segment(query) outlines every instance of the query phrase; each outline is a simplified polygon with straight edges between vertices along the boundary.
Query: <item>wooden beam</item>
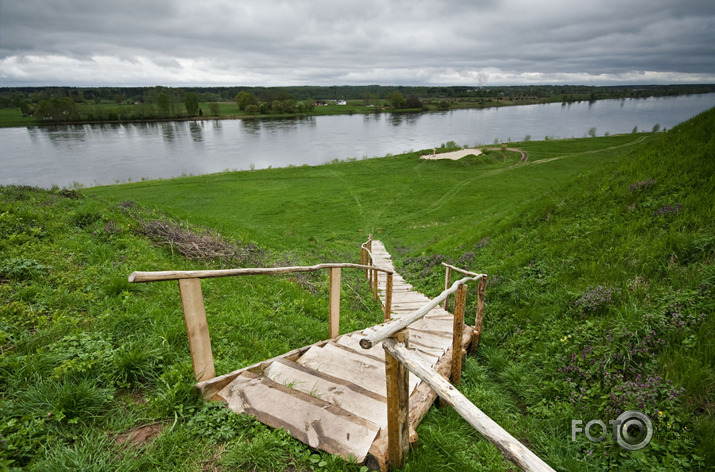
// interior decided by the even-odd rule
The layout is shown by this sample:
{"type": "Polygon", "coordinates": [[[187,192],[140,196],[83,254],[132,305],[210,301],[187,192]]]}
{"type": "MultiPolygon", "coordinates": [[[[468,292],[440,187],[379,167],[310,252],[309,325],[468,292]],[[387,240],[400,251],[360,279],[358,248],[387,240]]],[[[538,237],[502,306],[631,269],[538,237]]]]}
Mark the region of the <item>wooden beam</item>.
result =
{"type": "Polygon", "coordinates": [[[340,303],[341,281],[341,268],[337,267],[329,268],[329,338],[334,338],[339,336],[340,322],[340,303]]]}
{"type": "Polygon", "coordinates": [[[392,273],[392,270],[379,267],[348,263],[325,263],[312,266],[299,266],[268,268],[254,268],[211,270],[187,271],[166,271],[146,272],[136,271],[131,274],[127,280],[131,283],[149,282],[188,279],[195,279],[226,277],[248,275],[270,275],[316,271],[335,267],[342,268],[368,269],[375,270],[387,273],[392,273]]]}
{"type": "Polygon", "coordinates": [[[464,322],[464,318],[467,289],[467,285],[463,284],[458,289],[455,298],[455,305],[453,327],[452,363],[451,379],[453,384],[458,386],[461,381],[462,361],[462,342],[464,322]]]}
{"type": "Polygon", "coordinates": [[[322,340],[310,345],[301,347],[270,359],[265,360],[233,371],[211,379],[202,381],[195,384],[195,388],[199,390],[202,396],[205,400],[222,401],[227,401],[217,394],[219,392],[244,372],[248,372],[259,373],[266,369],[272,362],[278,359],[286,359],[291,361],[295,361],[312,347],[321,347],[333,340],[322,340]]]}
{"type": "MultiPolygon", "coordinates": [[[[436,393],[426,382],[421,382],[410,397],[410,444],[418,440],[416,429],[434,402],[437,397],[436,393]]],[[[383,430],[377,437],[371,447],[367,463],[371,470],[376,470],[387,471],[388,454],[387,435],[383,430]]],[[[452,358],[451,353],[452,348],[450,347],[438,361],[434,368],[439,374],[446,378],[450,376],[452,358]]],[[[465,326],[465,334],[462,347],[462,350],[466,348],[471,340],[472,330],[471,326],[465,326]]]]}
{"type": "Polygon", "coordinates": [[[472,276],[477,277],[485,274],[479,274],[459,268],[449,264],[442,262],[443,263],[441,264],[447,268],[467,276],[472,276]]]}
{"type": "MultiPolygon", "coordinates": [[[[388,460],[390,467],[395,468],[401,468],[407,455],[409,448],[409,371],[394,357],[386,352],[385,360],[387,403],[388,460]]],[[[408,339],[407,329],[393,335],[392,340],[407,347],[408,339]]]]}
{"type": "Polygon", "coordinates": [[[215,371],[207,320],[204,305],[200,282],[199,278],[179,280],[179,288],[193,366],[194,374],[197,381],[207,380],[215,377],[215,371]]]}
{"type": "Polygon", "coordinates": [[[473,354],[474,353],[480,342],[482,330],[485,299],[485,294],[487,282],[487,276],[481,278],[478,284],[478,290],[477,311],[475,319],[475,334],[470,350],[473,354]]]}
{"type": "Polygon", "coordinates": [[[422,318],[434,308],[440,305],[447,296],[455,292],[460,285],[469,281],[478,280],[478,277],[466,277],[453,283],[450,289],[444,291],[444,292],[421,308],[408,315],[394,319],[378,327],[369,334],[363,337],[360,341],[361,346],[365,349],[369,349],[384,339],[405,328],[414,322],[422,318]]]}
{"type": "Polygon", "coordinates": [[[389,272],[386,276],[385,306],[384,309],[384,320],[386,321],[390,320],[391,316],[392,305],[393,285],[393,274],[389,272]]]}
{"type": "Polygon", "coordinates": [[[394,339],[390,338],[383,341],[383,347],[388,353],[435,390],[438,396],[451,406],[472,426],[503,453],[506,458],[527,472],[554,472],[552,468],[517,440],[474,405],[460,392],[444,378],[428,366],[419,358],[415,356],[394,339]]]}
{"type": "Polygon", "coordinates": [[[373,270],[373,300],[376,301],[378,300],[378,272],[377,270],[373,270]]]}
{"type": "MultiPolygon", "coordinates": [[[[449,289],[451,281],[451,268],[450,266],[446,266],[445,275],[445,290],[449,289]]],[[[444,307],[443,307],[445,311],[448,311],[448,297],[446,297],[444,301],[444,307]]]]}

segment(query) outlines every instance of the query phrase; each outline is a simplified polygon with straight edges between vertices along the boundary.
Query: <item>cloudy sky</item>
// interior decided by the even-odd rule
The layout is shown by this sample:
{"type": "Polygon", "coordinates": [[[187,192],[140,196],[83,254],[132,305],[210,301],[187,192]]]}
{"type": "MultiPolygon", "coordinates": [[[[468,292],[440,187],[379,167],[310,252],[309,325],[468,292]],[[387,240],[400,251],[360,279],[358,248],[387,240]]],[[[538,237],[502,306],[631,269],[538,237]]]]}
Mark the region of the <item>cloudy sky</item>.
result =
{"type": "Polygon", "coordinates": [[[0,0],[0,86],[39,85],[115,85],[119,86],[188,85],[333,85],[344,84],[421,85],[576,84],[715,83],[715,3],[711,0],[117,0],[0,0]]]}

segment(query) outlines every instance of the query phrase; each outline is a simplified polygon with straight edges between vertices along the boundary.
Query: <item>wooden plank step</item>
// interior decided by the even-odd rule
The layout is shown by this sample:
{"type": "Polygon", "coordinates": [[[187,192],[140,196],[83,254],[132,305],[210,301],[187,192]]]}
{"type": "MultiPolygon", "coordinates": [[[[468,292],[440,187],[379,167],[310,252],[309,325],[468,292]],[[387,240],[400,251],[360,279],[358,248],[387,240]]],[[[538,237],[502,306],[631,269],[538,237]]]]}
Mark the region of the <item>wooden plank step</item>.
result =
{"type": "MultiPolygon", "coordinates": [[[[410,346],[409,349],[417,355],[422,357],[426,363],[432,366],[436,363],[443,352],[441,349],[435,351],[427,352],[414,346],[410,346]]],[[[363,348],[359,345],[359,341],[363,336],[355,333],[350,335],[343,336],[336,342],[339,344],[350,348],[356,351],[363,348]]],[[[365,351],[375,354],[380,353],[384,362],[384,350],[381,343],[379,343],[370,349],[365,351]]]]}
{"type": "Polygon", "coordinates": [[[322,348],[311,348],[303,355],[296,362],[312,369],[358,384],[367,389],[384,397],[386,393],[385,371],[384,364],[378,367],[371,363],[362,362],[359,358],[346,356],[335,353],[323,352],[322,348]]]}
{"type": "Polygon", "coordinates": [[[311,447],[337,455],[348,461],[352,456],[357,463],[362,463],[380,428],[371,422],[337,406],[320,399],[249,372],[244,372],[239,376],[220,393],[227,401],[228,407],[237,413],[250,414],[263,423],[274,428],[283,428],[297,439],[311,447]]]}
{"type": "MultiPolygon", "coordinates": [[[[364,354],[366,351],[360,347],[359,349],[353,349],[344,345],[340,346],[331,343],[326,345],[322,348],[324,351],[352,357],[356,356],[361,360],[375,363],[374,365],[379,366],[382,370],[384,379],[385,366],[384,359],[380,359],[373,356],[364,354]]],[[[412,393],[421,380],[410,372],[409,377],[409,392],[412,393]]]]}
{"type": "Polygon", "coordinates": [[[369,349],[365,350],[360,346],[359,341],[362,337],[362,335],[351,334],[342,336],[335,342],[338,344],[350,348],[356,351],[362,350],[374,357],[381,359],[384,363],[385,353],[380,343],[373,346],[369,349]]]}
{"type": "Polygon", "coordinates": [[[337,406],[369,421],[380,427],[386,427],[387,423],[386,414],[386,398],[368,390],[354,383],[309,368],[291,361],[277,360],[266,370],[265,375],[274,381],[316,397],[337,406]]]}
{"type": "MultiPolygon", "coordinates": [[[[348,352],[335,346],[329,348],[330,344],[322,348],[311,349],[296,362],[302,365],[357,384],[382,396],[386,396],[386,387],[385,366],[384,362],[376,362],[375,359],[359,355],[354,352],[348,352]]],[[[409,390],[410,394],[421,380],[413,374],[409,375],[410,383],[409,390]]]]}
{"type": "Polygon", "coordinates": [[[369,353],[365,350],[361,348],[359,350],[335,343],[330,343],[323,346],[324,351],[329,352],[335,352],[339,355],[356,356],[363,362],[369,363],[376,366],[379,369],[384,369],[384,356],[382,359],[369,353]]]}

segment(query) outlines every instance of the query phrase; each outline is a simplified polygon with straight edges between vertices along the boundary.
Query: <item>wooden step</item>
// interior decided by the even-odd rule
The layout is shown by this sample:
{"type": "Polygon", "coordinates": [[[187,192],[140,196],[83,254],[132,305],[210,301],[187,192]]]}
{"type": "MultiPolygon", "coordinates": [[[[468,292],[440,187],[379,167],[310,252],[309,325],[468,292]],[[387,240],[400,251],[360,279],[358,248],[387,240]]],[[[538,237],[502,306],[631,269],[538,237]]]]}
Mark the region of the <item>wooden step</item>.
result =
{"type": "Polygon", "coordinates": [[[336,340],[337,344],[350,348],[356,351],[363,350],[368,353],[372,356],[382,360],[384,362],[385,357],[385,353],[383,348],[381,344],[377,344],[373,346],[369,349],[365,350],[360,346],[359,342],[362,337],[361,333],[357,335],[354,334],[341,336],[337,341],[336,340]]]}
{"type": "Polygon", "coordinates": [[[237,413],[245,413],[274,428],[283,428],[297,439],[311,447],[337,455],[349,461],[351,456],[359,463],[363,462],[380,428],[375,424],[348,411],[323,400],[273,381],[265,377],[260,377],[249,372],[244,372],[239,376],[220,393],[227,401],[228,407],[237,413]]]}
{"type": "MultiPolygon", "coordinates": [[[[426,351],[415,344],[415,346],[410,346],[409,349],[422,358],[425,362],[431,366],[434,366],[443,352],[441,349],[426,351]]],[[[350,348],[356,351],[363,348],[358,344],[363,335],[360,334],[353,334],[349,335],[343,336],[336,342],[339,344],[350,348]]],[[[378,351],[381,355],[384,362],[384,350],[381,343],[379,343],[366,351],[377,357],[378,351]]]]}
{"type": "MultiPolygon", "coordinates": [[[[357,384],[381,396],[386,397],[386,385],[385,366],[383,362],[376,362],[375,359],[348,352],[335,346],[329,344],[321,348],[311,349],[297,360],[299,364],[357,384]]],[[[411,393],[421,380],[413,374],[409,376],[409,392],[411,393]]]]}
{"type": "Polygon", "coordinates": [[[294,362],[280,359],[276,361],[265,371],[265,375],[272,380],[321,399],[368,420],[380,427],[386,428],[387,423],[386,414],[386,398],[368,390],[354,383],[309,368],[294,362]]]}
{"type": "Polygon", "coordinates": [[[295,362],[310,368],[357,384],[381,396],[386,396],[385,373],[385,369],[384,364],[378,367],[371,363],[362,362],[358,357],[353,358],[335,353],[327,353],[323,352],[322,348],[311,348],[295,362]]]}
{"type": "Polygon", "coordinates": [[[362,361],[374,365],[380,369],[384,369],[384,354],[382,359],[377,356],[373,355],[366,350],[362,349],[363,348],[356,349],[337,343],[330,343],[323,346],[324,351],[329,352],[335,352],[339,355],[344,355],[357,357],[362,361]]]}

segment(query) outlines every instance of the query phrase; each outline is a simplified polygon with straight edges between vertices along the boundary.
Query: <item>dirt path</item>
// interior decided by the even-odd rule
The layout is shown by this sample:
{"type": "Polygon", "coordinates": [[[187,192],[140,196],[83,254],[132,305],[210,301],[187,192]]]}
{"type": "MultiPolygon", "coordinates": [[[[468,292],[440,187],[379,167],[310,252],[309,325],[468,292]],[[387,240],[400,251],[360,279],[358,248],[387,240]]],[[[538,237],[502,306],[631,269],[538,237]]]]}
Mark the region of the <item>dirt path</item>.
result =
{"type": "MultiPolygon", "coordinates": [[[[477,156],[482,154],[481,148],[467,148],[459,150],[445,153],[435,154],[429,154],[420,156],[421,159],[425,159],[434,160],[443,159],[458,160],[470,154],[477,156]]],[[[507,151],[518,152],[521,154],[521,162],[526,162],[528,159],[527,153],[521,149],[517,148],[507,148],[507,151]]],[[[489,151],[501,151],[501,147],[492,147],[486,149],[489,151]]]]}

